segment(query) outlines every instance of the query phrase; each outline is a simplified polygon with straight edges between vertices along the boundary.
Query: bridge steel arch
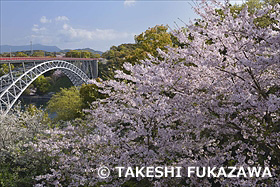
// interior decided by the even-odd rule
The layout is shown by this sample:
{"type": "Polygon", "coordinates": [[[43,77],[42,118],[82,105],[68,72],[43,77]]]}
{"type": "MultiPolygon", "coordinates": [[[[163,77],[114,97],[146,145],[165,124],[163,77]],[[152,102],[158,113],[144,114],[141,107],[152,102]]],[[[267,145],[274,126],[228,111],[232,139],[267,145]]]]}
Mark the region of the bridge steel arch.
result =
{"type": "Polygon", "coordinates": [[[78,86],[84,83],[87,83],[89,79],[87,75],[81,69],[74,65],[68,62],[61,60],[50,60],[52,61],[47,61],[42,63],[36,64],[31,68],[27,70],[21,75],[12,81],[12,83],[7,86],[2,90],[0,92],[0,113],[5,114],[3,115],[7,114],[12,107],[20,96],[29,85],[41,75],[51,70],[57,69],[61,69],[63,73],[67,76],[74,85],[74,86],[78,86]]]}

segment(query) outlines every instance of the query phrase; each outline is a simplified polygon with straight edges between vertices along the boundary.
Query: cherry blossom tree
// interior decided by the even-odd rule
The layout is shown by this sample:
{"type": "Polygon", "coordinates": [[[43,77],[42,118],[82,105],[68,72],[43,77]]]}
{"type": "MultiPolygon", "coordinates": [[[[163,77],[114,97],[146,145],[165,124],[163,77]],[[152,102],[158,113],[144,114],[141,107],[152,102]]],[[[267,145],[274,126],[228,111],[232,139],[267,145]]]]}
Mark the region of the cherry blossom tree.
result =
{"type": "Polygon", "coordinates": [[[52,75],[53,78],[56,82],[56,80],[64,75],[62,71],[58,69],[57,71],[56,69],[52,75]]]}
{"type": "Polygon", "coordinates": [[[48,156],[34,150],[30,143],[36,141],[38,136],[43,135],[45,130],[49,128],[48,126],[49,120],[46,113],[32,105],[29,105],[24,112],[20,110],[20,104],[14,107],[12,112],[7,115],[0,114],[0,182],[1,186],[29,186],[36,182],[33,177],[34,176],[42,174],[48,172],[48,163],[52,160],[48,160],[48,156]]]}
{"type": "Polygon", "coordinates": [[[210,186],[214,184],[224,186],[254,186],[258,185],[279,186],[280,165],[279,161],[280,151],[280,47],[280,5],[264,7],[260,10],[250,14],[246,7],[238,14],[231,13],[229,5],[216,2],[211,3],[204,1],[195,10],[202,18],[173,33],[182,45],[178,48],[169,48],[167,53],[158,49],[161,59],[150,56],[140,64],[133,65],[125,63],[124,67],[130,74],[118,71],[116,77],[119,81],[113,80],[101,82],[95,82],[101,92],[109,97],[92,103],[92,107],[87,121],[82,124],[73,124],[64,129],[55,129],[49,132],[49,138],[36,145],[37,151],[44,151],[54,158],[52,173],[36,177],[41,184],[49,183],[59,186],[97,185],[116,186],[127,184],[136,183],[154,186],[210,186]],[[216,177],[186,177],[186,173],[180,178],[139,178],[124,177],[120,178],[113,172],[116,166],[132,167],[141,166],[181,166],[185,168],[192,166],[226,167],[230,166],[257,167],[270,167],[272,177],[238,178],[216,177]],[[109,167],[113,173],[106,179],[98,178],[96,169],[103,165],[109,167]],[[265,14],[275,21],[265,28],[256,25],[256,19],[265,14]]]}

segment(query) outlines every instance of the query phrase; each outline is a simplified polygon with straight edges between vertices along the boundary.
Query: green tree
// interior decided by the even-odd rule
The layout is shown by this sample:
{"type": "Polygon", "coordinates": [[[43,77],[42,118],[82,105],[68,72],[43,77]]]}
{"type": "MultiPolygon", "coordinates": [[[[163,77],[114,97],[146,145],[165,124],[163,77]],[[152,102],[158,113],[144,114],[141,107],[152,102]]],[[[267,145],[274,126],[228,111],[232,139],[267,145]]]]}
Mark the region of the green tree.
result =
{"type": "Polygon", "coordinates": [[[107,97],[107,95],[103,94],[98,91],[99,87],[94,84],[83,84],[81,88],[80,89],[80,96],[82,100],[83,106],[81,107],[85,108],[89,108],[92,102],[97,100],[98,99],[103,99],[107,97]]]}
{"type": "Polygon", "coordinates": [[[94,53],[88,52],[90,51],[78,50],[72,50],[66,53],[66,57],[79,58],[91,58],[93,54],[94,53]]]}
{"type": "Polygon", "coordinates": [[[115,75],[114,71],[120,69],[122,69],[123,63],[126,62],[130,61],[132,58],[133,52],[136,48],[136,44],[122,44],[118,46],[112,46],[109,51],[106,51],[106,52],[102,54],[102,58],[104,58],[108,61],[104,64],[105,63],[99,63],[99,73],[100,71],[99,77],[106,80],[107,79],[114,79],[114,75],[115,75]]]}
{"type": "Polygon", "coordinates": [[[98,54],[91,53],[91,58],[100,58],[101,56],[102,55],[98,54]]]}
{"type": "Polygon", "coordinates": [[[168,28],[167,26],[157,25],[157,26],[150,28],[144,32],[139,35],[135,37],[135,44],[122,44],[118,46],[112,46],[109,51],[102,54],[102,57],[107,60],[107,64],[99,64],[99,70],[103,73],[99,76],[103,79],[114,79],[115,70],[123,70],[123,63],[128,62],[132,64],[140,63],[140,61],[148,57],[148,54],[151,54],[153,56],[158,57],[157,49],[159,48],[164,51],[167,50],[165,46],[176,46],[177,43],[174,43],[174,41],[178,42],[174,38],[168,31],[167,33],[168,28]]]}
{"type": "MultiPolygon", "coordinates": [[[[1,64],[0,67],[0,76],[2,76],[8,73],[9,73],[10,69],[8,64],[1,64]]],[[[14,69],[14,65],[12,64],[10,64],[12,71],[14,69]]]]}
{"type": "Polygon", "coordinates": [[[5,52],[0,55],[3,57],[10,57],[12,55],[10,53],[6,52],[5,52]]]}
{"type": "Polygon", "coordinates": [[[57,115],[56,119],[59,120],[63,120],[65,121],[77,118],[77,117],[81,117],[82,113],[82,100],[80,96],[79,91],[76,87],[72,87],[70,88],[65,88],[61,89],[61,91],[53,95],[49,102],[48,101],[47,109],[51,112],[55,112],[57,115]]]}
{"type": "Polygon", "coordinates": [[[159,25],[156,26],[151,28],[150,28],[144,32],[139,35],[135,37],[135,40],[137,47],[134,51],[132,56],[132,60],[135,61],[144,59],[148,57],[147,55],[148,53],[155,57],[158,57],[158,54],[157,49],[159,48],[164,51],[168,50],[164,47],[169,46],[173,46],[171,34],[167,32],[168,28],[167,26],[159,25]]]}
{"type": "Polygon", "coordinates": [[[35,51],[32,55],[32,56],[37,57],[44,57],[45,55],[44,51],[40,51],[42,50],[38,51],[35,51]]]}
{"type": "Polygon", "coordinates": [[[27,57],[28,55],[22,52],[16,52],[15,56],[18,57],[27,57]]]}
{"type": "Polygon", "coordinates": [[[39,76],[33,83],[34,85],[37,89],[37,93],[41,95],[41,94],[45,94],[49,89],[51,85],[49,80],[47,78],[46,79],[44,75],[39,76]]]}

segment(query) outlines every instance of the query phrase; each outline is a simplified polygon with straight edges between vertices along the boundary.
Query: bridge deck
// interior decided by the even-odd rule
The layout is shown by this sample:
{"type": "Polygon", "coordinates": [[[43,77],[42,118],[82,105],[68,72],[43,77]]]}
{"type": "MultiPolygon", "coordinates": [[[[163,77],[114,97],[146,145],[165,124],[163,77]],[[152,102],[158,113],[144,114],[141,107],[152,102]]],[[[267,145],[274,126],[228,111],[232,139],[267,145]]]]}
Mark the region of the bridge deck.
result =
{"type": "Polygon", "coordinates": [[[99,59],[97,58],[77,58],[59,57],[0,57],[0,64],[9,63],[14,63],[31,62],[45,61],[54,60],[62,60],[70,62],[77,61],[95,61],[99,59]]]}

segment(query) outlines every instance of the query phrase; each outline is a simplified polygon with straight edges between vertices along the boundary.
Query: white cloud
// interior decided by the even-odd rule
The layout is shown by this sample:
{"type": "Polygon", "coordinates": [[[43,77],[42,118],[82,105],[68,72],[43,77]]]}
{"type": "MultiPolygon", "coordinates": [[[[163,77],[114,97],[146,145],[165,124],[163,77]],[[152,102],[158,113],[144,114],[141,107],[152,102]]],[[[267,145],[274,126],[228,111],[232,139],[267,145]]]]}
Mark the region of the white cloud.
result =
{"type": "Polygon", "coordinates": [[[110,46],[114,45],[118,45],[122,43],[129,43],[134,42],[135,33],[131,33],[119,31],[112,29],[84,28],[73,26],[70,22],[69,18],[65,16],[58,16],[52,19],[47,18],[46,16],[42,16],[38,23],[34,24],[31,29],[33,33],[25,37],[25,40],[31,41],[34,43],[38,43],[46,45],[56,45],[63,48],[76,48],[89,47],[100,50],[108,50],[110,46]]]}
{"type": "Polygon", "coordinates": [[[106,46],[116,45],[122,43],[129,42],[133,42],[133,40],[135,33],[122,32],[111,29],[101,29],[97,28],[93,29],[83,28],[78,28],[73,26],[69,23],[65,23],[65,21],[70,20],[66,17],[60,16],[53,19],[56,22],[50,22],[44,15],[42,20],[48,20],[47,22],[43,21],[45,23],[34,24],[31,29],[33,33],[25,38],[36,43],[47,45],[52,45],[65,46],[65,48],[70,48],[71,45],[75,48],[78,48],[78,46],[91,47],[97,46],[95,48],[100,50],[106,46]]]}
{"type": "Polygon", "coordinates": [[[97,29],[93,30],[79,29],[74,28],[67,24],[64,24],[63,26],[63,30],[60,32],[69,37],[68,39],[73,40],[113,40],[122,38],[126,38],[134,36],[134,34],[130,34],[125,32],[118,32],[112,29],[97,29]]]}
{"type": "Polygon", "coordinates": [[[124,3],[125,6],[131,6],[135,4],[136,2],[136,0],[125,0],[124,3]]]}
{"type": "Polygon", "coordinates": [[[43,16],[40,18],[40,22],[43,23],[51,23],[51,20],[46,18],[46,16],[43,16]]]}
{"type": "Polygon", "coordinates": [[[43,31],[47,29],[45,27],[41,27],[40,29],[39,25],[35,24],[34,24],[32,28],[32,32],[33,31],[37,33],[41,31],[43,31]]]}
{"type": "Polygon", "coordinates": [[[57,22],[60,21],[69,21],[69,18],[65,16],[59,16],[55,18],[55,22],[56,20],[57,22]]]}

